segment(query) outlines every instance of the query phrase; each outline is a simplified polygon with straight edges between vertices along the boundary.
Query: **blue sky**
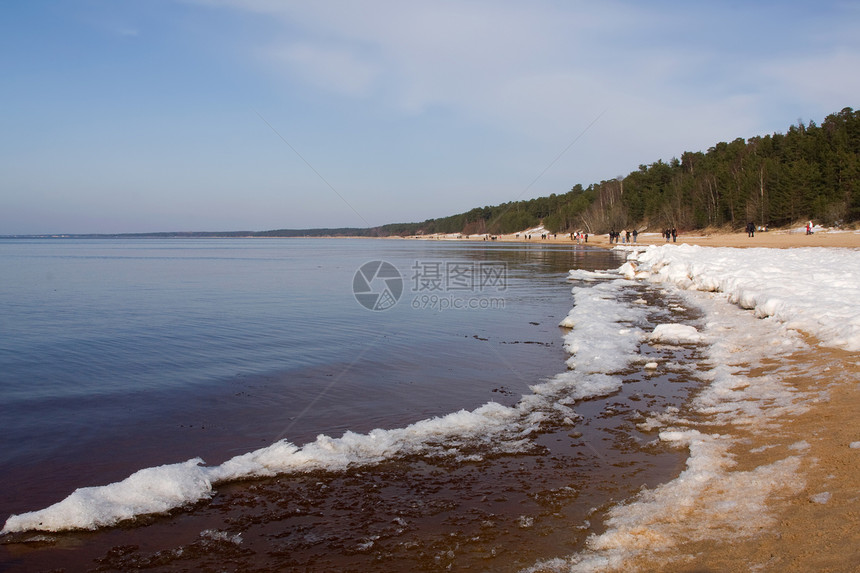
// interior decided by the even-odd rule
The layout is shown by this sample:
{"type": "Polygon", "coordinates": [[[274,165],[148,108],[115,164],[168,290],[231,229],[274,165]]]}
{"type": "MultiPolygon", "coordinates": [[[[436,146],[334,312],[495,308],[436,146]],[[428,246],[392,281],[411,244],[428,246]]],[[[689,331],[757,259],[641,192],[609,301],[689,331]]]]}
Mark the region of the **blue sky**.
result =
{"type": "Polygon", "coordinates": [[[860,5],[855,2],[745,2],[411,1],[139,0],[22,1],[0,3],[0,234],[233,230],[357,226],[424,220],[482,206],[556,193],[629,173],[639,166],[732,139],[785,130],[800,119],[818,121],[844,107],[860,108],[860,5]]]}

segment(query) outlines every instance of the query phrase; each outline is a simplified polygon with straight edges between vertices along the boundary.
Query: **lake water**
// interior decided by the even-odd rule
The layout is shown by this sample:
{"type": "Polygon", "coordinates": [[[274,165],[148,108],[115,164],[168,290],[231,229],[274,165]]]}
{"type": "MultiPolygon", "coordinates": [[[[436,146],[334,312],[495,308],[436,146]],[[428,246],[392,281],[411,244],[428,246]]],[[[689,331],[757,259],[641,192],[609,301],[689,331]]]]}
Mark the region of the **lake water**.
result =
{"type": "MultiPolygon", "coordinates": [[[[284,439],[301,446],[322,434],[336,438],[348,430],[362,435],[376,428],[395,429],[492,402],[513,408],[532,386],[565,370],[560,323],[572,306],[567,270],[616,268],[623,261],[611,251],[568,245],[341,239],[96,240],[0,240],[0,519],[53,505],[78,488],[118,482],[140,469],[201,457],[210,466],[284,439]],[[397,275],[374,276],[375,260],[397,275]]],[[[146,516],[92,533],[60,533],[41,538],[14,537],[3,541],[0,566],[31,568],[101,564],[102,569],[219,567],[224,569],[389,570],[459,568],[514,570],[538,559],[564,555],[580,546],[593,508],[672,475],[682,460],[675,452],[647,451],[630,442],[636,402],[656,407],[682,403],[693,384],[680,376],[649,376],[626,370],[624,390],[575,406],[585,422],[576,431],[553,424],[537,433],[530,451],[453,460],[404,455],[346,471],[323,470],[219,485],[215,497],[159,517],[146,516]]],[[[626,297],[647,297],[653,312],[660,313],[660,293],[632,287],[626,297]]]]}

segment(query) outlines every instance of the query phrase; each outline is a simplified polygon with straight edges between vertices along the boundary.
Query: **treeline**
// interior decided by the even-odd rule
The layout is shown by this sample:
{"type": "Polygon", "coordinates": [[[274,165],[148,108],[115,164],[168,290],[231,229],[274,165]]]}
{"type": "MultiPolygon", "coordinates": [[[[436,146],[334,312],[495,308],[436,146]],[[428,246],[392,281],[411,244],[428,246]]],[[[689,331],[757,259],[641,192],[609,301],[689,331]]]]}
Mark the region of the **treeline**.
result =
{"type": "Polygon", "coordinates": [[[852,223],[860,220],[860,112],[847,108],[826,117],[821,125],[799,122],[784,133],[718,143],[705,152],[686,152],[668,162],[657,161],[625,176],[582,187],[576,184],[569,193],[473,209],[464,213],[417,223],[382,226],[378,231],[389,234],[476,233],[500,234],[520,231],[541,223],[552,232],[581,230],[593,233],[605,233],[612,229],[637,228],[676,228],[685,230],[709,227],[740,228],[751,222],[761,225],[781,226],[809,219],[826,224],[852,223]]]}
{"type": "Polygon", "coordinates": [[[391,235],[442,234],[460,233],[468,235],[477,234],[500,234],[521,231],[543,223],[547,228],[560,231],[568,227],[556,224],[556,219],[560,223],[560,214],[569,209],[586,210],[595,194],[590,191],[584,191],[579,184],[571,192],[561,195],[552,194],[547,197],[542,197],[529,200],[504,203],[496,206],[488,206],[472,209],[467,212],[442,218],[427,220],[421,223],[388,224],[378,228],[380,232],[391,235]]]}

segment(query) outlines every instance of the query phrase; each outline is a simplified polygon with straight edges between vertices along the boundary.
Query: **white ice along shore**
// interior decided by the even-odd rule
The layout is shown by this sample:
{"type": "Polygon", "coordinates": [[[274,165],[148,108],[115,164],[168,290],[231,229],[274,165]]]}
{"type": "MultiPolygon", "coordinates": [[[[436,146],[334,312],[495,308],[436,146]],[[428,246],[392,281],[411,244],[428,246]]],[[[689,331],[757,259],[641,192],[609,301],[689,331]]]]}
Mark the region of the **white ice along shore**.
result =
{"type": "Polygon", "coordinates": [[[264,448],[235,457],[218,466],[208,467],[200,457],[179,463],[143,469],[122,481],[102,486],[79,488],[63,500],[42,510],[9,516],[0,534],[38,530],[57,531],[106,527],[144,514],[161,513],[208,498],[217,484],[240,479],[319,470],[338,471],[407,455],[421,455],[438,458],[476,460],[487,453],[511,453],[529,450],[534,445],[530,437],[543,423],[574,424],[579,416],[569,407],[577,400],[612,393],[621,386],[620,379],[611,375],[635,358],[643,332],[637,325],[646,311],[618,302],[618,293],[631,282],[615,273],[597,273],[602,282],[590,287],[573,287],[576,306],[568,318],[580,323],[565,335],[565,348],[573,355],[568,365],[572,369],[530,387],[532,394],[524,395],[514,408],[490,402],[472,411],[463,410],[440,417],[422,420],[403,428],[374,430],[366,434],[347,432],[337,439],[322,434],[314,441],[300,447],[285,440],[264,448]]]}
{"type": "Polygon", "coordinates": [[[820,344],[852,351],[860,350],[860,249],[736,249],[668,245],[631,251],[627,262],[619,270],[626,278],[646,281],[675,292],[704,311],[706,324],[701,334],[673,325],[659,325],[649,338],[661,342],[673,337],[686,342],[699,335],[707,343],[706,386],[693,401],[687,419],[676,409],[653,413],[639,428],[657,431],[659,441],[690,449],[686,468],[677,479],[638,494],[634,499],[609,509],[604,533],[589,537],[585,552],[536,564],[528,572],[636,571],[643,557],[665,561],[668,551],[685,542],[707,539],[729,541],[756,533],[775,522],[766,505],[769,498],[800,492],[805,485],[797,470],[809,446],[805,441],[791,444],[780,443],[769,431],[776,421],[801,413],[820,397],[816,393],[804,394],[784,381],[784,375],[748,375],[751,366],[807,346],[799,331],[814,335],[820,344]],[[782,459],[746,471],[732,470],[736,463],[729,449],[741,439],[733,431],[769,436],[769,445],[782,459]]]}
{"type": "Polygon", "coordinates": [[[816,336],[824,345],[860,352],[860,251],[853,249],[821,248],[771,249],[759,248],[745,249],[665,245],[641,251],[632,250],[629,261],[619,269],[627,277],[672,284],[682,289],[724,293],[731,303],[753,311],[757,317],[774,317],[790,328],[816,336]]]}

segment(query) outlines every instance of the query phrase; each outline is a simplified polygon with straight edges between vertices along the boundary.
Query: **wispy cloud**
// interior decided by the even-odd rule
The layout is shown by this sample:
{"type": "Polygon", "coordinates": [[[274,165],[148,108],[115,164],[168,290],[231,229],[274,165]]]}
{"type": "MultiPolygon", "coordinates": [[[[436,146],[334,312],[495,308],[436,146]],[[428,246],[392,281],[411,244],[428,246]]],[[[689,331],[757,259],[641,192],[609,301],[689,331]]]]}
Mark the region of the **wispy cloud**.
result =
{"type": "MultiPolygon", "coordinates": [[[[648,11],[635,4],[551,3],[471,2],[379,2],[282,3],[265,0],[220,0],[214,3],[279,19],[285,36],[267,51],[279,72],[298,82],[308,82],[320,89],[355,97],[371,97],[387,102],[395,110],[412,114],[441,106],[507,129],[551,133],[602,107],[650,106],[652,110],[670,107],[680,114],[689,102],[693,113],[721,98],[728,106],[749,105],[750,99],[708,88],[721,83],[719,68],[709,77],[698,72],[712,54],[708,46],[689,46],[682,51],[665,39],[678,29],[691,25],[668,12],[648,11]]],[[[727,109],[733,116],[739,110],[727,109]]]]}
{"type": "MultiPolygon", "coordinates": [[[[838,72],[856,68],[860,55],[844,34],[832,39],[803,27],[807,14],[797,7],[780,11],[764,5],[702,6],[670,1],[645,4],[630,1],[586,2],[441,1],[427,2],[333,0],[324,3],[284,2],[269,0],[196,0],[200,3],[265,17],[270,33],[251,51],[264,56],[272,73],[287,80],[294,89],[314,90],[350,99],[350,105],[381,107],[391,114],[413,117],[443,113],[488,130],[544,145],[551,155],[604,110],[608,110],[569,159],[584,182],[617,175],[656,159],[667,159],[686,150],[704,150],[718,141],[780,129],[799,115],[823,114],[850,104],[859,80],[832,81],[838,72]],[[849,51],[832,52],[834,44],[849,51]]],[[[828,19],[851,19],[857,12],[830,5],[808,13],[819,28],[828,19]]]]}

